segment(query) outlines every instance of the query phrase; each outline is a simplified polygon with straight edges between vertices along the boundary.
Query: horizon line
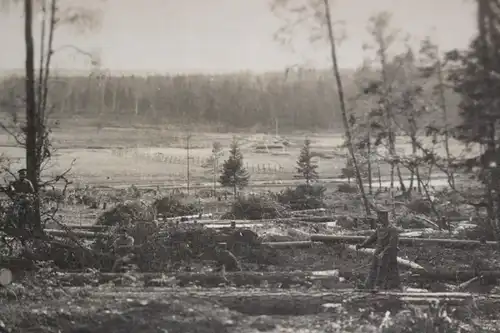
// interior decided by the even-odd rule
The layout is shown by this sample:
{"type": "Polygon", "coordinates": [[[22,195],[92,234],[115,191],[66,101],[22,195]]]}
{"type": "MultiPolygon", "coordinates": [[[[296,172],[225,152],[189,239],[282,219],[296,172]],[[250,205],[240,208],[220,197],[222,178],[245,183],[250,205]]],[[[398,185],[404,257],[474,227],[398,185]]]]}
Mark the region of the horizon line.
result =
{"type": "MultiPolygon", "coordinates": [[[[328,67],[311,67],[290,66],[280,69],[258,70],[245,69],[237,70],[212,71],[202,70],[174,70],[132,69],[123,70],[103,68],[99,69],[82,69],[60,68],[52,68],[49,72],[68,75],[82,73],[93,74],[91,73],[110,74],[116,76],[127,76],[170,75],[193,75],[216,76],[240,74],[244,74],[261,75],[291,72],[298,72],[298,70],[311,71],[331,71],[332,69],[328,67]]],[[[0,68],[0,76],[13,75],[24,75],[25,69],[23,68],[0,68]]],[[[339,70],[344,71],[354,71],[358,69],[354,68],[346,67],[339,70]]],[[[37,71],[39,67],[35,67],[35,71],[37,71]]]]}

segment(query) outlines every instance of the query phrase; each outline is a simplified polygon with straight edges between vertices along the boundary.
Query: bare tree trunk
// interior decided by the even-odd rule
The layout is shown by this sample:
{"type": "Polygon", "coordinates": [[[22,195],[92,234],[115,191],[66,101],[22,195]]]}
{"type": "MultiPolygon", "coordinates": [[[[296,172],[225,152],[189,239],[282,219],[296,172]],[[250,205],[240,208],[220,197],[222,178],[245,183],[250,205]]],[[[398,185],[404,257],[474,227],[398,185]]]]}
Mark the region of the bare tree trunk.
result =
{"type": "Polygon", "coordinates": [[[377,161],[377,165],[378,177],[379,189],[383,188],[382,187],[381,172],[380,165],[380,161],[377,161]]]}
{"type": "Polygon", "coordinates": [[[42,15],[40,31],[40,50],[39,69],[38,80],[37,89],[38,87],[37,95],[38,99],[37,100],[37,109],[40,110],[42,109],[43,82],[44,73],[45,57],[46,52],[45,47],[46,34],[47,16],[47,9],[46,0],[41,0],[41,11],[42,15]]]}
{"type": "Polygon", "coordinates": [[[134,112],[135,116],[138,116],[139,112],[139,99],[138,95],[134,93],[134,112]]]}
{"type": "Polygon", "coordinates": [[[396,164],[396,169],[398,177],[400,183],[401,191],[406,192],[406,187],[404,183],[404,180],[401,173],[401,169],[398,162],[397,166],[396,164]]]}
{"type": "Polygon", "coordinates": [[[438,86],[438,93],[440,101],[443,118],[445,130],[444,137],[444,143],[447,162],[447,168],[449,181],[453,188],[455,188],[454,172],[451,169],[451,155],[449,145],[449,126],[447,113],[448,113],[446,101],[445,97],[443,72],[441,60],[439,57],[439,49],[436,45],[438,57],[437,62],[438,86]]]}
{"type": "Polygon", "coordinates": [[[38,127],[39,133],[37,147],[38,145],[38,159],[40,166],[43,161],[43,152],[46,142],[46,130],[45,132],[47,114],[46,114],[49,86],[50,67],[53,54],[53,44],[56,22],[57,0],[51,0],[51,4],[49,14],[49,33],[48,40],[44,48],[46,53],[44,57],[43,69],[43,74],[40,80],[42,80],[42,90],[41,101],[39,101],[38,120],[39,120],[38,127]]]}
{"type": "Polygon", "coordinates": [[[373,192],[373,188],[372,183],[373,182],[372,177],[372,166],[371,157],[372,153],[371,148],[371,133],[372,132],[368,131],[367,138],[367,154],[368,152],[367,161],[367,167],[369,187],[369,192],[370,196],[373,192]]]}
{"type": "MultiPolygon", "coordinates": [[[[417,179],[421,179],[420,171],[419,166],[417,163],[415,166],[415,170],[414,172],[417,178],[417,179]]],[[[414,154],[418,153],[417,152],[417,147],[415,143],[417,139],[415,137],[412,139],[413,141],[412,145],[414,150],[414,154]]],[[[417,181],[417,187],[419,194],[421,191],[421,183],[417,181]]],[[[432,169],[429,169],[429,178],[432,170],[432,169]]]]}
{"type": "Polygon", "coordinates": [[[349,122],[347,116],[347,110],[345,102],[343,87],[337,60],[336,46],[333,29],[333,24],[330,12],[330,7],[329,0],[324,0],[325,14],[326,20],[331,51],[331,58],[333,66],[333,71],[336,81],[342,116],[347,142],[348,149],[351,156],[357,180],[358,186],[360,190],[365,209],[367,215],[370,215],[370,204],[366,195],[361,175],[355,154],[349,122]]]}
{"type": "Polygon", "coordinates": [[[186,139],[186,158],[187,166],[186,164],[187,180],[187,194],[189,197],[190,191],[190,142],[191,136],[189,133],[186,139]]]}
{"type": "Polygon", "coordinates": [[[115,83],[114,85],[113,83],[112,88],[112,100],[111,113],[113,113],[114,114],[117,109],[117,92],[118,88],[115,83]]]}
{"type": "Polygon", "coordinates": [[[214,196],[217,196],[217,178],[218,162],[218,158],[217,158],[214,153],[213,170],[213,174],[214,172],[213,179],[213,190],[214,196]]]}
{"type": "MultiPolygon", "coordinates": [[[[39,178],[37,154],[37,109],[35,87],[34,47],[33,32],[33,5],[32,0],[24,0],[24,32],[26,52],[25,67],[26,111],[26,166],[28,179],[32,182],[37,196],[39,187],[38,178],[39,178]]],[[[33,208],[35,214],[33,223],[35,229],[41,230],[40,215],[40,210],[37,204],[39,200],[34,200],[36,201],[33,208]]]]}
{"type": "Polygon", "coordinates": [[[386,62],[386,52],[385,50],[386,46],[383,38],[379,38],[379,52],[381,64],[382,81],[384,86],[383,97],[383,101],[385,117],[388,132],[388,137],[389,153],[391,158],[391,162],[390,164],[391,168],[390,173],[390,188],[393,188],[394,184],[394,166],[393,159],[395,155],[393,144],[394,140],[393,136],[392,119],[390,114],[386,95],[388,94],[387,83],[386,62]]]}
{"type": "Polygon", "coordinates": [[[411,193],[414,186],[413,186],[415,178],[415,174],[412,170],[410,173],[410,181],[409,186],[408,193],[411,193]]]}

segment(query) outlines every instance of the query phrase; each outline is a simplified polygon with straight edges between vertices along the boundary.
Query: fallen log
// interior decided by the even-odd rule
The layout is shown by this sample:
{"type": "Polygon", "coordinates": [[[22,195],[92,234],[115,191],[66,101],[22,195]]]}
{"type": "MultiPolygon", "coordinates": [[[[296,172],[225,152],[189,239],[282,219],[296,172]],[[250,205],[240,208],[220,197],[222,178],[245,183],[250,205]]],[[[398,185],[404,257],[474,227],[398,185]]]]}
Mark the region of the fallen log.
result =
{"type": "Polygon", "coordinates": [[[420,215],[414,215],[413,217],[416,219],[425,223],[429,226],[433,228],[435,230],[441,230],[442,228],[436,223],[430,220],[424,216],[420,215]]]}
{"type": "Polygon", "coordinates": [[[213,215],[210,213],[206,213],[204,214],[188,215],[182,216],[170,217],[163,219],[166,221],[179,221],[183,220],[183,222],[186,222],[194,220],[205,219],[211,219],[213,215]]]}
{"type": "Polygon", "coordinates": [[[466,281],[462,283],[457,286],[457,291],[462,291],[466,289],[472,284],[475,282],[480,280],[482,278],[479,276],[477,276],[473,278],[466,281]]]}
{"type": "Polygon", "coordinates": [[[313,209],[297,210],[292,212],[292,214],[305,214],[318,213],[322,213],[326,212],[326,209],[324,208],[315,208],[317,209],[313,209]]]}
{"type": "Polygon", "coordinates": [[[474,271],[476,270],[443,270],[437,269],[435,270],[430,270],[414,272],[411,276],[413,278],[434,280],[437,281],[446,281],[463,282],[471,280],[478,276],[484,280],[491,280],[500,279],[500,271],[496,270],[474,271]]]}
{"type": "Polygon", "coordinates": [[[77,229],[85,231],[96,231],[100,232],[109,230],[110,228],[109,226],[103,225],[83,225],[69,224],[65,224],[66,227],[70,229],[77,229]]]}
{"type": "MultiPolygon", "coordinates": [[[[443,239],[421,238],[399,238],[399,245],[413,246],[436,245],[452,248],[460,248],[467,247],[474,248],[481,247],[498,248],[498,244],[492,241],[484,242],[470,240],[456,239],[443,239]]],[[[344,243],[353,244],[360,243],[367,238],[362,236],[332,235],[317,234],[315,235],[311,235],[311,241],[329,243],[344,243]]]]}
{"type": "Polygon", "coordinates": [[[312,235],[308,233],[298,229],[292,228],[288,229],[287,230],[288,235],[298,240],[305,241],[309,241],[311,236],[312,235]]]}
{"type": "Polygon", "coordinates": [[[206,290],[180,290],[176,288],[152,288],[147,291],[133,291],[123,288],[112,291],[91,291],[89,297],[100,298],[150,300],[155,298],[164,299],[180,297],[184,296],[202,299],[220,304],[220,305],[239,312],[250,315],[306,315],[320,313],[328,311],[329,305],[336,305],[349,308],[364,309],[369,308],[382,313],[393,310],[398,311],[407,304],[427,304],[435,302],[452,306],[468,306],[472,300],[480,311],[486,309],[493,311],[500,307],[500,295],[476,295],[468,293],[390,292],[382,292],[374,293],[352,289],[345,289],[327,293],[320,293],[293,291],[278,292],[274,291],[254,289],[250,291],[206,290]]]}
{"type": "MultiPolygon", "coordinates": [[[[418,264],[408,260],[403,259],[399,257],[397,259],[398,264],[407,268],[413,269],[416,270],[424,270],[426,269],[422,266],[418,264]]],[[[357,250],[355,246],[351,245],[349,245],[345,248],[351,251],[363,253],[372,255],[375,251],[374,249],[366,248],[361,249],[357,250]]]]}
{"type": "MultiPolygon", "coordinates": [[[[157,273],[58,273],[58,281],[69,286],[98,285],[113,282],[120,284],[129,277],[133,280],[140,280],[147,286],[171,286],[175,285],[186,286],[192,284],[207,287],[216,287],[228,281],[237,286],[261,286],[262,283],[284,287],[296,285],[310,286],[314,281],[318,281],[323,288],[334,289],[349,287],[341,278],[349,280],[353,279],[363,279],[365,274],[340,268],[332,271],[280,272],[255,272],[251,271],[229,272],[225,274],[226,280],[219,272],[167,274],[157,273]]],[[[415,274],[408,276],[407,281],[417,281],[423,278],[438,281],[458,282],[470,280],[470,276],[474,275],[474,272],[427,271],[418,269],[415,274]]],[[[493,277],[500,277],[500,272],[482,272],[480,276],[484,278],[493,277]]]]}
{"type": "Polygon", "coordinates": [[[49,235],[56,237],[69,237],[76,236],[80,238],[90,239],[94,239],[100,236],[105,236],[106,234],[102,232],[95,232],[76,230],[72,230],[71,233],[72,235],[68,232],[64,230],[54,229],[45,229],[44,232],[49,235]]]}
{"type": "MultiPolygon", "coordinates": [[[[230,228],[231,226],[231,224],[227,224],[218,223],[214,224],[206,224],[202,225],[206,228],[211,229],[217,229],[230,228]]],[[[242,224],[244,223],[236,224],[237,229],[238,228],[242,228],[261,227],[265,224],[256,222],[257,223],[248,223],[242,224]]]]}
{"type": "Polygon", "coordinates": [[[333,222],[337,219],[335,217],[329,216],[304,216],[302,217],[297,217],[295,221],[302,222],[321,223],[333,222]]]}
{"type": "MultiPolygon", "coordinates": [[[[414,237],[422,238],[422,236],[443,236],[445,237],[449,235],[449,233],[429,228],[401,229],[398,228],[398,232],[400,237],[407,238],[416,238],[414,237]]],[[[354,231],[347,233],[346,232],[346,236],[361,236],[368,237],[376,231],[373,229],[367,229],[363,230],[354,231]]],[[[426,237],[429,238],[431,237],[426,237]]]]}
{"type": "MultiPolygon", "coordinates": [[[[337,218],[334,216],[309,216],[307,217],[293,217],[273,219],[266,219],[244,220],[236,220],[232,219],[216,220],[201,220],[196,222],[199,224],[229,224],[232,222],[236,223],[236,225],[240,224],[263,223],[282,223],[305,222],[316,222],[321,223],[332,222],[337,218]]],[[[187,223],[192,223],[188,221],[187,223]]]]}
{"type": "Polygon", "coordinates": [[[121,279],[139,280],[143,282],[145,286],[168,286],[177,285],[181,286],[194,285],[209,287],[216,287],[227,282],[229,282],[237,286],[259,286],[263,283],[268,284],[277,284],[281,286],[303,285],[310,286],[313,281],[327,281],[330,288],[335,287],[337,282],[339,282],[338,286],[345,286],[339,280],[340,274],[338,270],[320,272],[322,271],[303,272],[253,272],[249,271],[237,272],[226,272],[225,277],[220,273],[216,272],[196,273],[181,273],[173,275],[168,275],[161,273],[140,273],[136,274],[120,273],[59,273],[58,279],[61,283],[72,286],[82,286],[92,284],[103,284],[111,282],[122,283],[121,279]]]}
{"type": "Polygon", "coordinates": [[[278,249],[282,249],[301,248],[308,248],[312,247],[313,243],[314,242],[308,241],[284,241],[282,242],[263,242],[262,245],[266,245],[273,248],[278,249]]]}

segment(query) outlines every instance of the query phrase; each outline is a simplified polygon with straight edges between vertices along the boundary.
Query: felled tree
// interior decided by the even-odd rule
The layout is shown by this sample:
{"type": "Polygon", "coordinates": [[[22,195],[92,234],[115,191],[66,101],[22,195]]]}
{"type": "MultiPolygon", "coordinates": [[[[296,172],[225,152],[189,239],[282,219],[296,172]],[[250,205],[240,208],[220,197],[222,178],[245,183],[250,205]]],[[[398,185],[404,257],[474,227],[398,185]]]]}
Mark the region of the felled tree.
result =
{"type": "Polygon", "coordinates": [[[243,162],[243,156],[240,150],[238,143],[236,139],[234,139],[231,145],[229,153],[229,158],[223,163],[222,174],[219,179],[219,183],[224,187],[229,187],[233,188],[234,197],[236,196],[238,188],[239,190],[247,186],[249,182],[250,176],[247,171],[244,167],[243,162]]]}
{"type": "Polygon", "coordinates": [[[304,139],[304,144],[301,150],[299,157],[297,161],[297,165],[296,170],[299,175],[306,181],[306,185],[309,186],[311,182],[316,181],[319,177],[317,170],[318,165],[313,162],[312,158],[311,149],[310,147],[312,142],[308,139],[304,139]]]}

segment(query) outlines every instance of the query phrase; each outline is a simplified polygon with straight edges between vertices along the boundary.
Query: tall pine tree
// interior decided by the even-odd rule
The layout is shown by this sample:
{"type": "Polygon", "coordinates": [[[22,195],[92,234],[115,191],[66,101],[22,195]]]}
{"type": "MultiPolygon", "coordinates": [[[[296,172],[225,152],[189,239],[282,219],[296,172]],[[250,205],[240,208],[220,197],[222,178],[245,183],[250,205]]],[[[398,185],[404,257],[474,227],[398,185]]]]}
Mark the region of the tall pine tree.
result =
{"type": "Polygon", "coordinates": [[[296,169],[298,174],[306,181],[306,185],[309,186],[311,182],[316,181],[319,177],[317,170],[316,170],[319,166],[312,161],[312,156],[310,147],[311,143],[309,139],[304,139],[304,145],[301,150],[300,155],[297,161],[297,165],[296,169]]]}
{"type": "Polygon", "coordinates": [[[219,183],[224,187],[232,187],[235,196],[236,196],[238,188],[239,190],[247,186],[249,182],[250,176],[247,171],[244,167],[243,162],[243,156],[239,148],[238,141],[234,138],[231,145],[228,159],[223,163],[223,167],[222,174],[219,179],[219,183]]]}
{"type": "Polygon", "coordinates": [[[469,171],[473,171],[474,167],[478,167],[474,175],[483,184],[484,190],[483,202],[486,206],[492,234],[495,240],[500,241],[500,142],[499,138],[500,112],[500,97],[498,93],[500,89],[500,16],[499,12],[500,0],[477,0],[477,15],[478,35],[471,43],[469,48],[464,51],[454,50],[447,53],[447,58],[452,64],[448,79],[453,85],[454,91],[462,97],[458,106],[462,122],[453,131],[456,138],[467,144],[476,144],[480,146],[481,154],[475,158],[466,159],[465,164],[469,171]]]}

